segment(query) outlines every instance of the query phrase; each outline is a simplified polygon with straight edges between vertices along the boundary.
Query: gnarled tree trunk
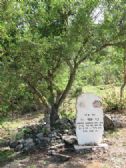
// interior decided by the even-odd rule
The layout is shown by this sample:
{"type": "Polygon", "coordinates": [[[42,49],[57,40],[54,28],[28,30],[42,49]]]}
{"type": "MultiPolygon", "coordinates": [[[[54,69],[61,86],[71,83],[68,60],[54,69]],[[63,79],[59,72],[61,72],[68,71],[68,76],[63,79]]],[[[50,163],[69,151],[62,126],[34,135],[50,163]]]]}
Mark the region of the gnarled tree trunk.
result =
{"type": "Polygon", "coordinates": [[[123,60],[124,68],[124,73],[123,71],[124,74],[123,83],[120,89],[120,103],[122,103],[123,96],[124,88],[126,84],[126,47],[124,47],[124,56],[123,60]]]}
{"type": "Polygon", "coordinates": [[[61,97],[58,97],[55,103],[51,105],[50,114],[50,126],[53,127],[57,119],[58,121],[59,117],[59,113],[58,115],[59,109],[59,108],[62,103],[66,97],[74,81],[75,76],[77,68],[77,65],[74,66],[74,67],[70,69],[70,75],[66,86],[63,92],[60,96],[61,97]]]}
{"type": "Polygon", "coordinates": [[[51,106],[50,115],[50,127],[52,128],[55,124],[56,120],[60,119],[59,118],[58,111],[58,106],[55,104],[51,106]]]}

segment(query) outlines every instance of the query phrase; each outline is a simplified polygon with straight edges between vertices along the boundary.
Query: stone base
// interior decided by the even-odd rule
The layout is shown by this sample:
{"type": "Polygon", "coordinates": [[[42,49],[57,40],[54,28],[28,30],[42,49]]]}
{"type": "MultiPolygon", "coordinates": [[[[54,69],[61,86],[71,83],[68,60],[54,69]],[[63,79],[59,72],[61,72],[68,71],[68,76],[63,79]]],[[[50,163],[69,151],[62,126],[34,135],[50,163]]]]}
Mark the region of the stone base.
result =
{"type": "Polygon", "coordinates": [[[74,145],[75,150],[79,151],[80,150],[90,149],[94,150],[98,148],[102,148],[107,150],[108,149],[108,145],[104,143],[96,145],[74,145]]]}

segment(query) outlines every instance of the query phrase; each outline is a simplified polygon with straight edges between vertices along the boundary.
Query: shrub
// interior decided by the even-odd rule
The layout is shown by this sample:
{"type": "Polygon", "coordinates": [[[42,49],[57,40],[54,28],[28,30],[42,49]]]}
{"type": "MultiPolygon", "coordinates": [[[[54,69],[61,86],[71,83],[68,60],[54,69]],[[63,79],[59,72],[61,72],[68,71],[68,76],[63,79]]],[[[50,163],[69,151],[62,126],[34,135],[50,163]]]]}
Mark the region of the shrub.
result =
{"type": "Polygon", "coordinates": [[[115,87],[111,88],[106,92],[106,93],[103,98],[103,106],[105,110],[105,112],[113,112],[117,111],[117,112],[126,108],[126,98],[125,94],[121,101],[120,100],[120,94],[119,90],[116,89],[118,88],[113,88],[115,87]]]}

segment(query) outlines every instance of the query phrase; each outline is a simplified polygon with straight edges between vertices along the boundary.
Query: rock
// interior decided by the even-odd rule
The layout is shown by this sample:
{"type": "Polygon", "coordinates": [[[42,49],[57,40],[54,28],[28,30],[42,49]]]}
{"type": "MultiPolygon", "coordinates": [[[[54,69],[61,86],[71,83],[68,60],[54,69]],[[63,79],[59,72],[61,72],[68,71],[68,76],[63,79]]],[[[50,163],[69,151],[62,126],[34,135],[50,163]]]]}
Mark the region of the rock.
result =
{"type": "Polygon", "coordinates": [[[14,149],[16,152],[21,151],[23,148],[23,144],[18,144],[20,145],[17,145],[14,149]]]}
{"type": "Polygon", "coordinates": [[[11,143],[10,141],[9,147],[12,148],[17,148],[15,147],[19,144],[18,141],[12,141],[11,143]]]}
{"type": "Polygon", "coordinates": [[[53,156],[55,161],[58,162],[63,162],[68,161],[71,157],[72,156],[66,155],[65,155],[57,153],[52,153],[52,157],[53,156]]]}
{"type": "Polygon", "coordinates": [[[56,153],[56,151],[51,149],[48,150],[48,155],[52,155],[56,153]]]}
{"type": "Polygon", "coordinates": [[[62,118],[62,119],[57,120],[55,124],[56,128],[57,128],[62,132],[64,132],[64,130],[74,130],[75,128],[74,121],[70,120],[66,118],[62,118]]]}
{"type": "Polygon", "coordinates": [[[105,130],[114,129],[114,127],[115,129],[114,124],[112,120],[111,117],[110,117],[107,115],[105,115],[104,118],[104,128],[105,130]]]}
{"type": "Polygon", "coordinates": [[[64,142],[68,145],[72,145],[76,143],[77,141],[77,140],[76,136],[72,135],[63,135],[62,138],[64,142]]]}
{"type": "Polygon", "coordinates": [[[48,137],[52,138],[56,138],[58,136],[56,131],[51,132],[49,135],[48,133],[48,137]]]}
{"type": "Polygon", "coordinates": [[[38,139],[43,140],[43,133],[38,133],[36,136],[38,139]]]}
{"type": "Polygon", "coordinates": [[[60,153],[65,151],[65,145],[66,144],[63,143],[59,144],[52,146],[48,149],[48,154],[50,155],[54,153],[55,152],[56,154],[56,152],[60,153]]]}
{"type": "Polygon", "coordinates": [[[52,136],[53,137],[57,137],[57,132],[53,131],[52,136]]]}
{"type": "Polygon", "coordinates": [[[23,139],[21,139],[17,141],[19,145],[20,144],[24,144],[25,140],[23,139]]]}
{"type": "Polygon", "coordinates": [[[64,131],[65,134],[69,134],[69,130],[67,129],[65,130],[64,131]]]}
{"type": "Polygon", "coordinates": [[[34,149],[35,145],[35,144],[32,138],[29,138],[24,141],[24,146],[23,151],[30,151],[34,149]]]}
{"type": "Polygon", "coordinates": [[[64,148],[64,143],[60,143],[62,144],[58,144],[50,147],[51,150],[54,150],[60,148],[64,148]]]}
{"type": "Polygon", "coordinates": [[[40,136],[39,138],[36,138],[35,141],[36,145],[38,148],[45,147],[45,148],[49,145],[50,139],[47,137],[43,137],[42,139],[42,136],[40,140],[40,136]]]}
{"type": "Polygon", "coordinates": [[[30,145],[28,144],[32,145],[33,143],[33,139],[31,138],[29,138],[24,141],[25,145],[30,145]]]}
{"type": "Polygon", "coordinates": [[[16,141],[17,140],[10,142],[9,146],[11,147],[9,148],[13,148],[15,151],[19,151],[23,149],[24,145],[25,142],[27,142],[23,139],[18,140],[16,141]]]}

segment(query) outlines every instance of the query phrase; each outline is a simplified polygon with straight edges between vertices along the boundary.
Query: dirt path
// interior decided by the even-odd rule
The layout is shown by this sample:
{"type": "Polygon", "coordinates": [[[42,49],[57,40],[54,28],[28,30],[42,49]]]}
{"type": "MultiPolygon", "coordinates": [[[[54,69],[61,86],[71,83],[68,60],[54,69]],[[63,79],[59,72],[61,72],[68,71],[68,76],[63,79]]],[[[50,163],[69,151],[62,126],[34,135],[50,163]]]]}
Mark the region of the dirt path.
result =
{"type": "Polygon", "coordinates": [[[116,132],[111,135],[109,135],[109,143],[110,141],[111,145],[109,145],[108,157],[107,161],[111,167],[116,168],[126,168],[126,128],[123,128],[116,132]]]}
{"type": "Polygon", "coordinates": [[[62,162],[58,163],[56,159],[51,156],[48,156],[46,152],[47,151],[37,151],[34,153],[30,154],[26,156],[21,156],[15,159],[9,163],[4,163],[4,165],[2,166],[0,166],[2,168],[126,168],[126,128],[121,128],[123,129],[119,129],[113,132],[107,132],[105,135],[104,141],[109,145],[109,147],[107,151],[103,150],[97,150],[93,152],[89,153],[80,153],[82,154],[76,153],[69,153],[70,156],[71,154],[71,158],[69,161],[61,163],[62,162]]]}

